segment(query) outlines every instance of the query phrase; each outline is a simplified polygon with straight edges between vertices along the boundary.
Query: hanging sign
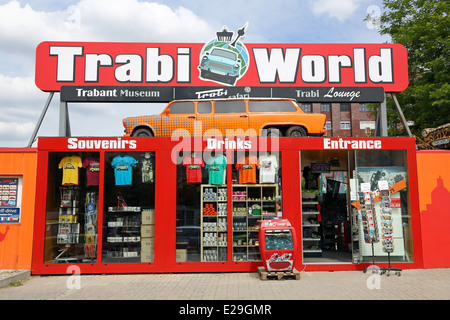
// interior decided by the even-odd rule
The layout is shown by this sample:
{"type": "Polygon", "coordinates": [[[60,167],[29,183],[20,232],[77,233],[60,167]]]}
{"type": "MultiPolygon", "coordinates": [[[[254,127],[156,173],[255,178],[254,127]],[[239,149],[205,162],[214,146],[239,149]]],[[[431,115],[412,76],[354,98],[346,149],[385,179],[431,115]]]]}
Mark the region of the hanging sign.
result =
{"type": "Polygon", "coordinates": [[[205,43],[118,43],[96,42],[43,42],[38,45],[36,52],[36,85],[43,91],[60,91],[62,86],[76,86],[83,91],[75,89],[75,93],[88,94],[84,86],[126,87],[130,86],[173,87],[252,87],[292,88],[293,92],[301,98],[313,99],[327,95],[334,98],[351,97],[355,99],[362,93],[350,88],[367,88],[378,87],[387,92],[402,92],[408,85],[407,51],[401,44],[247,44],[242,42],[247,28],[247,24],[235,33],[224,28],[216,33],[215,37],[205,43]]]}

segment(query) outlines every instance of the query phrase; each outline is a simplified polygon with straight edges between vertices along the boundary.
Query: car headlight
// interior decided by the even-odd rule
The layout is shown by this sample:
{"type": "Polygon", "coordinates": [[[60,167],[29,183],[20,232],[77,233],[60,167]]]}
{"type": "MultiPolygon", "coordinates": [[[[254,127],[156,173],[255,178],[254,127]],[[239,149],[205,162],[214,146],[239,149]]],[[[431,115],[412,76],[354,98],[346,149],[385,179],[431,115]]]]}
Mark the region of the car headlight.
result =
{"type": "Polygon", "coordinates": [[[207,56],[203,56],[203,58],[201,58],[205,61],[209,59],[208,58],[207,56]]]}
{"type": "Polygon", "coordinates": [[[239,68],[239,64],[235,64],[234,66],[236,69],[239,68]]]}

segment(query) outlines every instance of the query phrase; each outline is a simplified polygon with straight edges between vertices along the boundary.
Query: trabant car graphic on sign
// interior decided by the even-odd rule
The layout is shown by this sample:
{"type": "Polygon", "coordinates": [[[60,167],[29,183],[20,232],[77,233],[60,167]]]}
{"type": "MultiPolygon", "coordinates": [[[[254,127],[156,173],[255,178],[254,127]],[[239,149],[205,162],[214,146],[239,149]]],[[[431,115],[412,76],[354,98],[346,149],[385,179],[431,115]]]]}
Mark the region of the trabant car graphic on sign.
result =
{"type": "Polygon", "coordinates": [[[325,114],[305,113],[294,99],[287,99],[283,98],[275,99],[251,98],[247,99],[185,100],[171,101],[159,115],[151,115],[123,118],[125,136],[140,137],[165,137],[186,136],[190,137],[212,135],[220,135],[224,137],[235,136],[266,136],[270,137],[281,136],[295,137],[314,136],[323,136],[326,132],[325,126],[326,118],[325,114]]]}
{"type": "Polygon", "coordinates": [[[199,66],[200,72],[201,77],[205,79],[217,80],[221,80],[227,84],[234,85],[240,73],[241,63],[236,52],[217,47],[213,47],[213,49],[205,54],[202,59],[199,66]]]}

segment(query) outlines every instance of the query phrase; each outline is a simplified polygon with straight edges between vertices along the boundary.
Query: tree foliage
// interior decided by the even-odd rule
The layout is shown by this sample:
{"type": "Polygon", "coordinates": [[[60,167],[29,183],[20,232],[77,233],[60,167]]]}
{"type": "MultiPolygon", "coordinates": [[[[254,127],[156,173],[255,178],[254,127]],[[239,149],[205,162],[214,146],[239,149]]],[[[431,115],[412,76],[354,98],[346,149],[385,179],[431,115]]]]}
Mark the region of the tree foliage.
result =
{"type": "MultiPolygon", "coordinates": [[[[421,130],[438,126],[450,122],[450,87],[449,83],[450,75],[450,2],[446,0],[383,0],[384,11],[380,18],[380,34],[390,35],[392,42],[404,45],[408,53],[409,75],[409,86],[405,91],[396,95],[407,120],[415,122],[411,129],[414,135],[420,136],[421,130]]],[[[397,135],[401,134],[397,126],[401,121],[392,99],[388,99],[388,123],[390,124],[389,135],[397,135]]]]}

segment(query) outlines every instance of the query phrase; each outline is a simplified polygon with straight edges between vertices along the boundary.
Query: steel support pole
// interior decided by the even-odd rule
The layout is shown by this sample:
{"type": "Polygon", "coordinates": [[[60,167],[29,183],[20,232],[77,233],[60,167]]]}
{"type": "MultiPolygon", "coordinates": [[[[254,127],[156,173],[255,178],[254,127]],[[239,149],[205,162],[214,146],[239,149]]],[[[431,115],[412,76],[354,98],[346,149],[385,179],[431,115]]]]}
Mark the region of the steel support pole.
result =
{"type": "Polygon", "coordinates": [[[39,118],[31,137],[27,146],[27,147],[31,147],[36,137],[41,125],[49,106],[54,95],[54,92],[50,92],[46,102],[39,118]]]}
{"type": "Polygon", "coordinates": [[[387,137],[388,136],[387,129],[387,121],[386,100],[386,95],[384,95],[383,102],[380,103],[378,110],[376,125],[375,136],[383,137],[387,137]]]}
{"type": "Polygon", "coordinates": [[[67,102],[60,101],[60,107],[59,128],[59,136],[62,137],[69,137],[71,136],[70,123],[68,111],[68,107],[67,102]]]}
{"type": "Polygon", "coordinates": [[[399,113],[404,126],[406,131],[407,131],[409,137],[411,137],[413,136],[410,130],[400,106],[396,97],[395,92],[392,96],[396,106],[399,113]]]}

